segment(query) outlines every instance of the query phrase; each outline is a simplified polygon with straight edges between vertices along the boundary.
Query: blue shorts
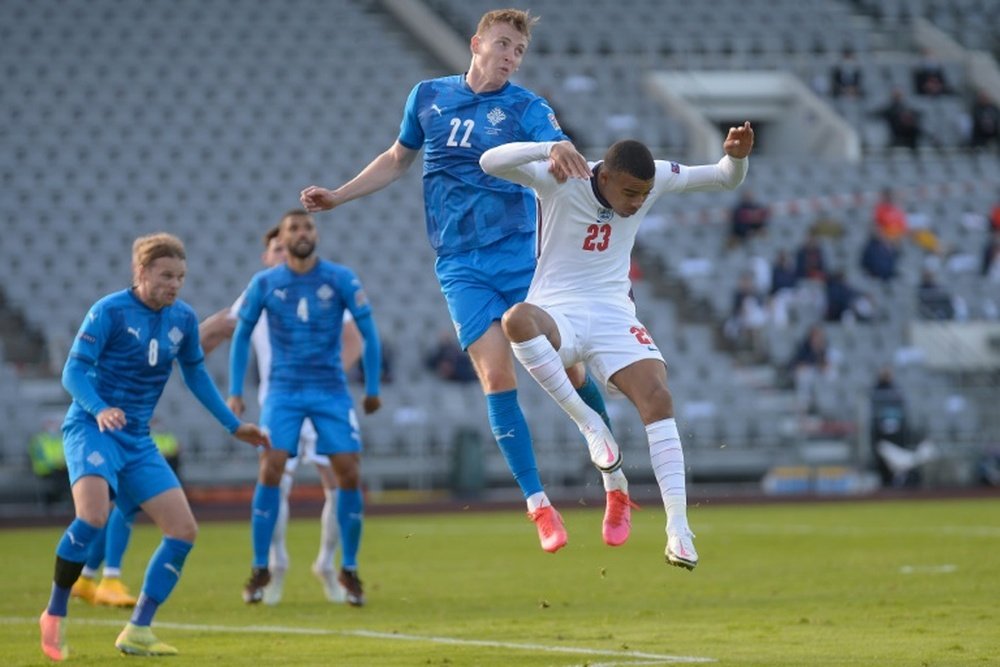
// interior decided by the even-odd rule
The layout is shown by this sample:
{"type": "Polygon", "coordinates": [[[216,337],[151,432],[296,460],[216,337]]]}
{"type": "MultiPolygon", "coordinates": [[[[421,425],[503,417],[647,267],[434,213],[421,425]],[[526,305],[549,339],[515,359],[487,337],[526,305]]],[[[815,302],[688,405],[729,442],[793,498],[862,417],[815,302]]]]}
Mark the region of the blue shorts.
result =
{"type": "Polygon", "coordinates": [[[499,320],[507,309],[525,299],[536,266],[534,233],[510,235],[490,245],[465,252],[441,256],[436,261],[436,271],[461,347],[465,349],[485,333],[494,321],[499,320]]]}
{"type": "Polygon", "coordinates": [[[144,502],[168,490],[181,487],[176,475],[159,451],[150,435],[137,435],[122,431],[101,431],[95,422],[74,420],[63,424],[63,445],[71,486],[80,478],[89,475],[99,476],[106,480],[116,504],[126,517],[132,517],[144,502]]]}
{"type": "Polygon", "coordinates": [[[276,392],[272,389],[266,397],[261,415],[261,423],[270,433],[272,447],[286,451],[293,457],[297,455],[303,421],[308,417],[316,430],[315,454],[324,455],[361,452],[361,444],[358,423],[351,396],[346,393],[335,393],[311,390],[292,392],[276,392]]]}

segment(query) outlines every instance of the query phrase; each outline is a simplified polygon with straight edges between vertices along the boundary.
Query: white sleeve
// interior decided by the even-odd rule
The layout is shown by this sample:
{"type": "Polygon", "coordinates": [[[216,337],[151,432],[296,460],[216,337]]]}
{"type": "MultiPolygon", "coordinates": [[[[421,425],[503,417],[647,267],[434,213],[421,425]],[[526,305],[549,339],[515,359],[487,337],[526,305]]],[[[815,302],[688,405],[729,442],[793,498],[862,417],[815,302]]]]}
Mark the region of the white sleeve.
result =
{"type": "Polygon", "coordinates": [[[244,301],[246,296],[245,290],[237,299],[232,305],[229,311],[228,318],[234,320],[238,319],[239,315],[239,311],[244,301]]]}
{"type": "Polygon", "coordinates": [[[697,192],[731,190],[739,186],[744,180],[748,170],[748,158],[736,159],[724,154],[717,164],[682,167],[687,174],[686,182],[679,191],[684,192],[697,192]]]}
{"type": "Polygon", "coordinates": [[[535,187],[541,178],[548,173],[547,161],[556,142],[514,142],[492,148],[483,153],[480,159],[480,166],[488,174],[529,187],[535,187]]]}

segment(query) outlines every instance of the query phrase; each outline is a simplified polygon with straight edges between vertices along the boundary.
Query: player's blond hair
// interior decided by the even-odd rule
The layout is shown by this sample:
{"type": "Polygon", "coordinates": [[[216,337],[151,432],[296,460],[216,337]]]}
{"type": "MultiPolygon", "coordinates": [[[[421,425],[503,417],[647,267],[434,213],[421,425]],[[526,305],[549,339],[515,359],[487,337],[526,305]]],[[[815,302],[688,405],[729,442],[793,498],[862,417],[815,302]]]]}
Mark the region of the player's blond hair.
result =
{"type": "Polygon", "coordinates": [[[532,28],[541,18],[531,15],[529,10],[523,10],[512,8],[490,10],[482,16],[477,27],[476,34],[481,36],[494,25],[501,23],[507,23],[523,35],[530,42],[532,28]]]}
{"type": "Polygon", "coordinates": [[[161,232],[139,237],[133,242],[132,259],[133,276],[137,276],[139,269],[148,266],[161,257],[171,257],[186,261],[186,254],[183,242],[177,237],[168,233],[161,232]]]}

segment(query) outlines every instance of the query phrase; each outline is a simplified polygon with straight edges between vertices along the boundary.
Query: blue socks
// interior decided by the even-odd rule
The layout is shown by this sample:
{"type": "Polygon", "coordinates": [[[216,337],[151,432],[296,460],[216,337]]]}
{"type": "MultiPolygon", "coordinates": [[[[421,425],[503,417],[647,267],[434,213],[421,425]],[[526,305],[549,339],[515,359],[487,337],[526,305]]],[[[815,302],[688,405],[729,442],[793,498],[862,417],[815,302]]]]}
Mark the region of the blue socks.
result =
{"type": "Polygon", "coordinates": [[[105,525],[94,539],[90,547],[85,565],[88,570],[97,571],[105,557],[107,538],[107,534],[110,522],[109,518],[109,524],[105,525]]]}
{"type": "Polygon", "coordinates": [[[268,568],[269,551],[276,523],[277,523],[280,504],[280,486],[266,486],[258,482],[256,486],[252,502],[252,517],[251,522],[253,557],[252,568],[268,568]]]}
{"type": "Polygon", "coordinates": [[[186,559],[194,544],[189,542],[165,536],[150,561],[147,569],[141,595],[132,616],[131,621],[134,625],[145,626],[150,625],[157,609],[169,596],[179,579],[186,559]]]}
{"type": "Polygon", "coordinates": [[[94,526],[77,517],[65,531],[56,549],[56,562],[54,579],[47,608],[48,613],[55,616],[66,616],[71,589],[90,554],[91,548],[97,538],[103,536],[103,529],[94,526]]]}
{"type": "Polygon", "coordinates": [[[357,570],[357,554],[359,549],[363,522],[363,501],[361,489],[344,490],[338,488],[336,513],[338,525],[340,530],[342,555],[341,563],[342,567],[351,570],[357,570]]]}
{"type": "Polygon", "coordinates": [[[496,441],[509,467],[525,498],[543,491],[542,485],[532,447],[532,441],[526,421],[518,404],[516,390],[486,395],[489,420],[496,441]]]}
{"type": "Polygon", "coordinates": [[[76,517],[66,530],[56,549],[56,555],[64,560],[77,563],[85,563],[88,559],[91,547],[97,537],[103,534],[103,528],[98,528],[76,517]]]}
{"type": "Polygon", "coordinates": [[[121,568],[121,563],[131,537],[133,516],[127,518],[116,506],[110,515],[107,527],[105,563],[106,567],[117,570],[121,568]]]}
{"type": "Polygon", "coordinates": [[[599,414],[602,419],[610,430],[612,427],[609,415],[607,413],[605,401],[596,384],[593,380],[589,373],[587,373],[585,383],[576,390],[581,399],[592,409],[599,414]]]}

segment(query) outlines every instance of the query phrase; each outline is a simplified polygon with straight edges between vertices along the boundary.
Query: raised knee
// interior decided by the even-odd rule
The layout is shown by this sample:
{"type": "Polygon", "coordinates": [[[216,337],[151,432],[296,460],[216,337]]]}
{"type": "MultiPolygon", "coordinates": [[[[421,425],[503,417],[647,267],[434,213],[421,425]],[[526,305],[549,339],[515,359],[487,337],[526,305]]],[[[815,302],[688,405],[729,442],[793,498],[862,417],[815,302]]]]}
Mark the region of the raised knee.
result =
{"type": "Polygon", "coordinates": [[[530,337],[530,332],[526,331],[530,322],[530,308],[523,302],[514,305],[505,312],[501,319],[501,325],[505,335],[510,341],[519,342],[525,340],[530,337]]]}

